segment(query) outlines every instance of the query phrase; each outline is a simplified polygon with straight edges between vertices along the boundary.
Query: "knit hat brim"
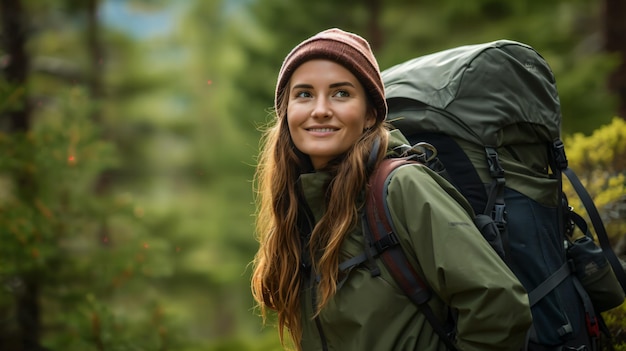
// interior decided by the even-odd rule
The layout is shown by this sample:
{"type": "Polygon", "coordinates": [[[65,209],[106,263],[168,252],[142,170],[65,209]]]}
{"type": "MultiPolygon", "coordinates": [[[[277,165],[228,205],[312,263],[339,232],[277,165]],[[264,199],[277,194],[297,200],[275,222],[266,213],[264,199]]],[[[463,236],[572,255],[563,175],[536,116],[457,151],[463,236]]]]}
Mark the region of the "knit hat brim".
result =
{"type": "Polygon", "coordinates": [[[275,107],[278,112],[278,98],[283,94],[294,71],[304,62],[315,59],[328,59],[338,63],[350,70],[361,83],[374,106],[377,114],[377,120],[381,121],[385,119],[387,112],[387,105],[384,93],[384,88],[378,64],[367,41],[356,34],[333,28],[321,32],[299,44],[288,54],[283,63],[279,73],[275,94],[275,107]]]}

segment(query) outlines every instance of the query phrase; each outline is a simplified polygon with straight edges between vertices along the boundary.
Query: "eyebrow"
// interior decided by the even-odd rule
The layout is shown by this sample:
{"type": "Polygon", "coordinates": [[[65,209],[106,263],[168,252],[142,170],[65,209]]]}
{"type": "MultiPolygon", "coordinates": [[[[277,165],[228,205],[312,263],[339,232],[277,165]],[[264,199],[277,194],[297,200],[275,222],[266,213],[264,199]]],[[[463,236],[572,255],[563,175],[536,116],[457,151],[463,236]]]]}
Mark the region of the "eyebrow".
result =
{"type": "Polygon", "coordinates": [[[344,86],[348,86],[355,87],[351,82],[345,81],[347,82],[342,82],[334,83],[329,86],[330,88],[334,88],[344,86]]]}
{"type": "MultiPolygon", "coordinates": [[[[351,82],[345,81],[347,82],[341,82],[333,83],[328,86],[331,88],[335,88],[343,86],[347,86],[356,87],[351,82]]],[[[314,87],[310,84],[298,84],[294,86],[293,85],[292,89],[311,89],[314,87]]]]}

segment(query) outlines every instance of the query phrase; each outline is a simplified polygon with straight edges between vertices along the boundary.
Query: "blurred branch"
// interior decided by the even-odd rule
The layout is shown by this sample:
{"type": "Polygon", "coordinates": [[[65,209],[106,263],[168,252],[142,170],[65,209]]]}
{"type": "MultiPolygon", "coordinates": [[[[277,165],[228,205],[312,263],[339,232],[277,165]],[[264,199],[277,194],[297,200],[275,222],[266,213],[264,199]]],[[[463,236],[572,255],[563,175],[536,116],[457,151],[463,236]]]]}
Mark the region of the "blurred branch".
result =
{"type": "MultiPolygon", "coordinates": [[[[45,74],[73,83],[84,80],[85,75],[77,65],[68,60],[52,57],[47,57],[39,56],[31,59],[30,66],[32,72],[45,74]]],[[[13,60],[11,55],[6,54],[1,56],[0,57],[0,69],[6,70],[10,67],[13,60]]]]}
{"type": "Polygon", "coordinates": [[[52,76],[71,83],[75,83],[79,81],[83,81],[85,79],[85,75],[79,67],[79,66],[69,60],[52,57],[40,57],[42,56],[33,58],[32,63],[32,71],[36,73],[40,73],[52,76]]]}

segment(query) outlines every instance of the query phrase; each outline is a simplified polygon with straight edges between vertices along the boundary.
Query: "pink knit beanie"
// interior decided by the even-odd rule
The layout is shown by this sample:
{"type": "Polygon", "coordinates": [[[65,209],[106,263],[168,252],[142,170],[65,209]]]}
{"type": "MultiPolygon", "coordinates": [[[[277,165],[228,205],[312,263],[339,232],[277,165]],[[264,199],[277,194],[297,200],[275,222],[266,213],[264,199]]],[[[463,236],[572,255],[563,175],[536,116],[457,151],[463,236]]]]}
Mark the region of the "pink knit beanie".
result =
{"type": "Polygon", "coordinates": [[[363,38],[353,33],[348,32],[335,28],[323,31],[304,41],[294,48],[286,57],[279,72],[275,95],[275,107],[278,111],[278,98],[284,91],[291,76],[298,66],[307,61],[320,58],[332,60],[342,65],[351,71],[359,80],[376,108],[378,121],[385,120],[387,112],[387,106],[384,93],[384,87],[377,61],[371,50],[369,43],[363,38]]]}

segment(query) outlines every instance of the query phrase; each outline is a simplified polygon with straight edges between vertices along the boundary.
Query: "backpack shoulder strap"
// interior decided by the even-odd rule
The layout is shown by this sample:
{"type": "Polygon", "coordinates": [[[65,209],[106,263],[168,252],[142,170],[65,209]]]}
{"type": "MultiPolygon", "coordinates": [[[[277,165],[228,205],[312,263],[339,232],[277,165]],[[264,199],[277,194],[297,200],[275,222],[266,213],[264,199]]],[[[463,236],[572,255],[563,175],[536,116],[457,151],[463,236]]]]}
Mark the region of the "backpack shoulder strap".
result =
{"type": "Polygon", "coordinates": [[[457,350],[452,341],[454,328],[445,328],[443,324],[434,314],[428,303],[431,297],[430,289],[410,263],[400,245],[391,220],[386,202],[387,186],[394,171],[405,164],[417,164],[416,161],[405,158],[393,158],[383,160],[370,177],[364,217],[365,215],[364,235],[369,236],[370,242],[388,270],[407,297],[416,304],[449,350],[457,350]]]}

